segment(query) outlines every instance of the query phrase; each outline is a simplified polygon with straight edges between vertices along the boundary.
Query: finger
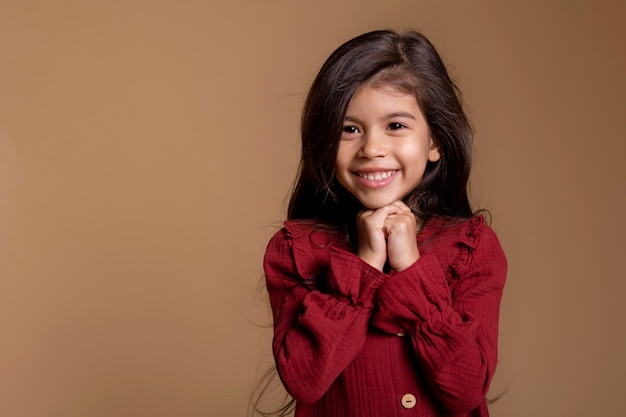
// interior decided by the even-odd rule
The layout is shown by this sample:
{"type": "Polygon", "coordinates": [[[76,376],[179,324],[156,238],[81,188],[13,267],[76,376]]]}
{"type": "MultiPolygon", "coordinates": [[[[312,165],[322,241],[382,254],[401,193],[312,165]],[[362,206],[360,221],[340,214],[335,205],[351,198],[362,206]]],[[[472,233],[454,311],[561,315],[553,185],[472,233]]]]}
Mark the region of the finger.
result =
{"type": "Polygon", "coordinates": [[[375,229],[383,231],[387,227],[385,224],[388,218],[398,215],[410,216],[413,217],[410,211],[406,205],[393,203],[375,210],[364,210],[359,212],[357,220],[360,225],[370,230],[375,229]]]}
{"type": "Polygon", "coordinates": [[[374,212],[374,210],[366,209],[364,210],[360,210],[362,211],[358,212],[357,217],[358,220],[367,218],[367,217],[371,216],[374,212]]]}
{"type": "Polygon", "coordinates": [[[376,213],[380,213],[381,215],[386,217],[387,216],[393,214],[397,214],[406,212],[405,208],[402,205],[398,204],[400,202],[395,202],[385,206],[384,206],[376,210],[376,213]]]}
{"type": "Polygon", "coordinates": [[[392,204],[398,207],[404,212],[410,212],[411,210],[411,208],[402,201],[400,200],[393,202],[392,204]]]}
{"type": "Polygon", "coordinates": [[[386,232],[390,232],[394,228],[403,225],[402,229],[414,231],[417,230],[417,222],[415,216],[410,212],[404,212],[398,213],[391,214],[387,216],[384,222],[383,226],[386,232]]]}
{"type": "Polygon", "coordinates": [[[359,222],[366,222],[371,224],[375,224],[382,225],[386,217],[394,213],[398,213],[401,211],[399,207],[392,205],[385,206],[375,210],[365,210],[360,213],[359,222]]]}

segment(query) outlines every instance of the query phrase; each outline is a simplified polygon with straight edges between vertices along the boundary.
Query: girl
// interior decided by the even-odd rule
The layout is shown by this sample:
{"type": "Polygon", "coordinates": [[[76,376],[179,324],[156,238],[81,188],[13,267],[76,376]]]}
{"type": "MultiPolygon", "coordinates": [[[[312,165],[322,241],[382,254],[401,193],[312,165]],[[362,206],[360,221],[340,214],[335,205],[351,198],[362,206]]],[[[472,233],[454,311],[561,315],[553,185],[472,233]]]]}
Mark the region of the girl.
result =
{"type": "Polygon", "coordinates": [[[340,46],[323,65],[308,94],[302,120],[302,152],[299,173],[289,205],[287,222],[268,244],[264,265],[274,322],[273,352],[281,381],[296,402],[296,417],[477,416],[488,416],[486,394],[496,365],[499,305],[506,274],[506,259],[496,236],[480,216],[474,216],[468,201],[467,184],[470,171],[472,132],[457,91],[435,49],[423,35],[413,32],[374,31],[357,37],[340,46]]]}

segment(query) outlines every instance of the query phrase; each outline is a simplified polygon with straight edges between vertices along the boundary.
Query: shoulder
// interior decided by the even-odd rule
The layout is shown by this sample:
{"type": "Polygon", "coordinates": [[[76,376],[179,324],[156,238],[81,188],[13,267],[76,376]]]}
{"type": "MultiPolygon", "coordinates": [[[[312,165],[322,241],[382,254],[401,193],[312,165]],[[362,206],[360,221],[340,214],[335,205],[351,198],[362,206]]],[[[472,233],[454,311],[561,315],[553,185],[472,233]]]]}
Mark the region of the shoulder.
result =
{"type": "Polygon", "coordinates": [[[337,241],[337,232],[333,231],[330,227],[326,227],[309,220],[289,220],[284,222],[283,227],[277,231],[268,243],[268,249],[273,246],[284,246],[285,244],[292,245],[295,243],[299,246],[307,246],[312,249],[319,248],[325,248],[330,246],[337,241]]]}
{"type": "Polygon", "coordinates": [[[486,259],[495,266],[506,268],[506,258],[498,237],[491,227],[487,225],[483,215],[477,215],[466,220],[458,221],[450,221],[440,218],[433,218],[426,222],[419,236],[425,250],[435,253],[444,264],[458,272],[469,267],[476,266],[477,262],[482,262],[486,259]]]}
{"type": "Polygon", "coordinates": [[[285,222],[282,228],[275,233],[268,243],[264,259],[266,268],[279,268],[289,265],[293,265],[301,277],[306,278],[313,275],[317,275],[328,262],[331,247],[335,246],[338,240],[338,233],[312,221],[304,220],[293,220],[285,222]]]}
{"type": "Polygon", "coordinates": [[[487,239],[492,240],[497,238],[490,226],[485,223],[485,219],[483,215],[477,215],[468,219],[452,220],[444,218],[436,217],[429,219],[424,225],[419,234],[420,240],[427,242],[434,241],[432,242],[443,241],[459,244],[463,244],[473,248],[477,247],[481,239],[487,239]]]}

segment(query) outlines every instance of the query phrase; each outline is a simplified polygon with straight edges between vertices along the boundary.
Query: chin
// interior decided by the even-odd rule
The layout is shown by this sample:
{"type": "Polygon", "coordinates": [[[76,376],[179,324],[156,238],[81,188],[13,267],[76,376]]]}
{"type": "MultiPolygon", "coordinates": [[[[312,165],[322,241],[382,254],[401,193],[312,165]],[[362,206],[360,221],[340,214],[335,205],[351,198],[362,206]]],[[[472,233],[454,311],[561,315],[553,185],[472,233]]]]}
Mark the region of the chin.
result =
{"type": "Polygon", "coordinates": [[[363,206],[368,209],[372,210],[376,210],[391,204],[396,200],[392,201],[388,201],[390,202],[384,201],[369,201],[363,202],[365,201],[360,201],[363,206]]]}

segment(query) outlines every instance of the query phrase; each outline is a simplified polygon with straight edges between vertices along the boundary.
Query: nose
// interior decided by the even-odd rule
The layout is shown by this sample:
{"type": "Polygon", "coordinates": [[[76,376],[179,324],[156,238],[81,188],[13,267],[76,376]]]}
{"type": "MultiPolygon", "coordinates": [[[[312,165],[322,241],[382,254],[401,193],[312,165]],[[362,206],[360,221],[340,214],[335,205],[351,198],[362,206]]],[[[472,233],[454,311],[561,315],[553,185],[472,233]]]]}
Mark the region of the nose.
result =
{"type": "Polygon", "coordinates": [[[362,143],[360,148],[359,153],[361,157],[370,159],[375,158],[383,157],[387,155],[387,141],[384,134],[380,132],[369,132],[362,136],[362,143]]]}

